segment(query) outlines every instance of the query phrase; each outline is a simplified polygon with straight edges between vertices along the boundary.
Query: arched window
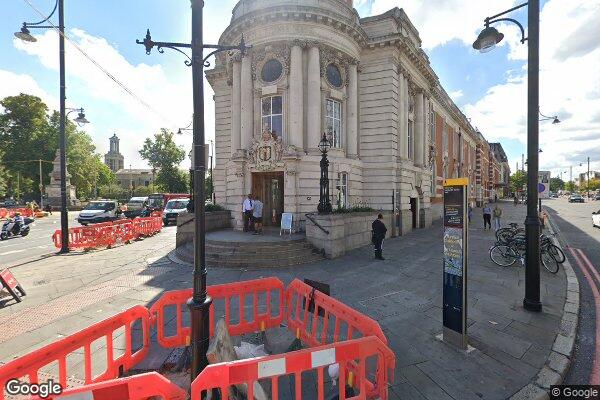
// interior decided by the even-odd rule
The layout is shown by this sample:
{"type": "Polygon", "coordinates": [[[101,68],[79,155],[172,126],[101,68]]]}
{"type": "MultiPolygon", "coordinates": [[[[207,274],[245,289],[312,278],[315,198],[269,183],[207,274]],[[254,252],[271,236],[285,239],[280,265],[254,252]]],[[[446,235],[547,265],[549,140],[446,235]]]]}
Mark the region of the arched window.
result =
{"type": "Polygon", "coordinates": [[[339,88],[343,85],[341,73],[339,69],[335,64],[332,63],[327,66],[326,74],[328,82],[333,86],[337,88],[339,88]]]}
{"type": "Polygon", "coordinates": [[[278,60],[274,59],[270,59],[263,65],[261,73],[261,79],[265,82],[269,83],[277,80],[281,77],[283,69],[282,64],[278,60]]]}

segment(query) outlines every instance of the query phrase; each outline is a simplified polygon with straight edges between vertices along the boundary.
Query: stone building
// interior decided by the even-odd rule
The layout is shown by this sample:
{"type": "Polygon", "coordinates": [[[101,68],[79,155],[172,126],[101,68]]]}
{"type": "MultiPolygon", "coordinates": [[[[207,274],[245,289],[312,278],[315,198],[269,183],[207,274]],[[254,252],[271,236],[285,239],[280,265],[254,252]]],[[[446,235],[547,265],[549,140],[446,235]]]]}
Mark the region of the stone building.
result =
{"type": "Polygon", "coordinates": [[[139,187],[145,186],[146,187],[152,185],[155,179],[155,174],[152,169],[121,169],[115,172],[117,184],[124,188],[132,191],[139,187]]]}
{"type": "MultiPolygon", "coordinates": [[[[219,44],[237,44],[242,37],[253,47],[246,55],[221,53],[206,75],[215,93],[216,139],[215,189],[217,202],[233,211],[237,227],[241,227],[241,203],[246,193],[258,195],[265,204],[265,223],[278,224],[282,212],[293,212],[296,229],[303,229],[306,212],[315,212],[319,199],[319,142],[325,133],[333,146],[329,152],[332,201],[334,208],[366,204],[375,209],[398,211],[400,234],[430,225],[435,215],[430,202],[439,194],[441,170],[448,177],[467,173],[475,177],[474,164],[480,138],[443,89],[423,50],[418,32],[402,9],[396,8],[377,16],[360,18],[350,0],[240,0],[233,9],[231,23],[220,37],[219,44]],[[436,162],[436,155],[445,157],[446,162],[436,162]]],[[[477,191],[473,185],[473,198],[477,191]]]]}
{"type": "Polygon", "coordinates": [[[105,154],[104,159],[105,157],[105,163],[115,174],[119,170],[124,168],[124,156],[120,153],[119,146],[120,139],[116,135],[116,133],[109,139],[110,143],[109,152],[105,154]]]}
{"type": "Polygon", "coordinates": [[[510,189],[509,184],[510,172],[510,168],[506,154],[501,144],[499,143],[490,143],[491,149],[494,155],[495,163],[497,166],[498,173],[498,177],[494,181],[497,190],[496,191],[499,197],[505,197],[509,196],[510,189]]]}

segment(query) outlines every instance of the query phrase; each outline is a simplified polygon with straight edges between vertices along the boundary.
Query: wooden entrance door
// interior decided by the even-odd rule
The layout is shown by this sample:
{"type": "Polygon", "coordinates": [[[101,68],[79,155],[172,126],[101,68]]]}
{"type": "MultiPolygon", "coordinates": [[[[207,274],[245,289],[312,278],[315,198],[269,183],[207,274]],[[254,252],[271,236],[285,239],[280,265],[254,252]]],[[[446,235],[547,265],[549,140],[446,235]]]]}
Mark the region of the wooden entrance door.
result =
{"type": "Polygon", "coordinates": [[[252,173],[252,194],[259,197],[264,204],[263,211],[263,222],[265,226],[277,226],[280,224],[281,216],[284,210],[284,181],[283,172],[263,172],[259,173],[252,173]]]}

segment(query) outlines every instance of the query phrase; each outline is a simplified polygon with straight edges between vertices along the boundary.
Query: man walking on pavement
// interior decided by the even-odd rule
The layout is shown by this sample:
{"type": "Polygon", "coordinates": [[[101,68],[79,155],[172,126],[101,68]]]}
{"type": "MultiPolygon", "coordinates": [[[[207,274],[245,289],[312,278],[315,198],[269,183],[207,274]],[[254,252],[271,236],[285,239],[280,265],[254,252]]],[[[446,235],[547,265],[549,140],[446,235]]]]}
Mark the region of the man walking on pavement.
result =
{"type": "Polygon", "coordinates": [[[491,217],[492,211],[488,204],[486,203],[485,202],[483,209],[484,229],[485,231],[486,227],[491,230],[491,217]]]}
{"type": "Polygon", "coordinates": [[[247,233],[250,229],[251,219],[252,219],[253,207],[252,194],[248,194],[246,199],[243,202],[243,225],[244,223],[243,231],[247,233]]]}
{"type": "Polygon", "coordinates": [[[381,260],[385,260],[382,255],[382,246],[387,230],[386,226],[383,222],[383,215],[378,213],[378,217],[372,224],[372,241],[375,247],[375,259],[381,260]]]}
{"type": "Polygon", "coordinates": [[[494,230],[496,231],[501,228],[501,223],[502,209],[498,206],[500,205],[496,204],[494,210],[493,209],[493,214],[494,230]]]}

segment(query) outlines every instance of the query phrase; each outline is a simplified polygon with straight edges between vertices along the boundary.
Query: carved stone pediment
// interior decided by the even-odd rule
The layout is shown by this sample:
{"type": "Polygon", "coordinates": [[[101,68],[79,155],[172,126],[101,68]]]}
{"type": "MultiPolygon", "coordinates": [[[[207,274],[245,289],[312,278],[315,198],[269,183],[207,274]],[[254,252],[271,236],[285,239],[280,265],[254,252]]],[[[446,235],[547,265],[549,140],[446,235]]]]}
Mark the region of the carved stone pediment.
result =
{"type": "Polygon", "coordinates": [[[261,135],[253,140],[251,148],[248,154],[252,162],[258,170],[273,170],[277,165],[277,163],[281,161],[283,153],[283,147],[281,139],[279,136],[275,135],[267,129],[264,129],[261,135]]]}

